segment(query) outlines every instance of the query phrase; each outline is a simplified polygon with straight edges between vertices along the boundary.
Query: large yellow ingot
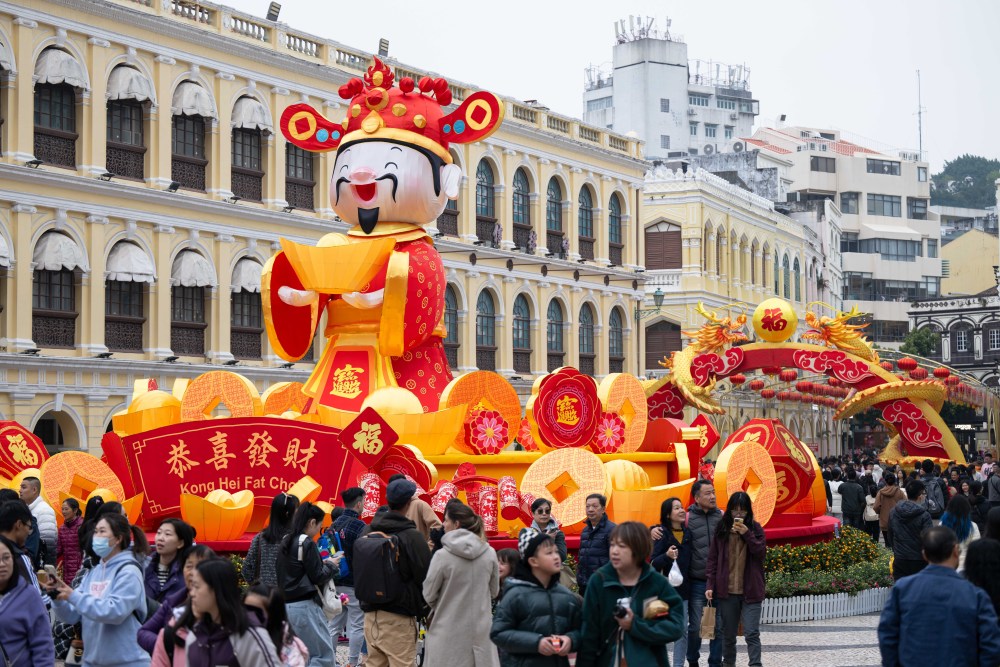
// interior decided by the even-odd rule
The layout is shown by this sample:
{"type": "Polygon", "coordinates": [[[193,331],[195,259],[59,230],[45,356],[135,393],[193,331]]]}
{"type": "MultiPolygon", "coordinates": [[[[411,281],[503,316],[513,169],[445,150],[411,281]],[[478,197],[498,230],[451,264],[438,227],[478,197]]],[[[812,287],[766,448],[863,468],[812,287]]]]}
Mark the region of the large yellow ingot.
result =
{"type": "Polygon", "coordinates": [[[685,505],[690,497],[691,488],[694,482],[694,477],[674,483],[636,490],[615,490],[612,494],[608,507],[608,515],[610,520],[616,523],[620,523],[624,521],[638,521],[648,525],[655,525],[660,523],[660,509],[663,501],[671,497],[678,497],[685,505]]]}
{"type": "Polygon", "coordinates": [[[605,468],[609,476],[613,491],[630,491],[648,488],[650,484],[648,475],[641,466],[634,462],[622,459],[617,459],[605,463],[605,468]]]}
{"type": "Polygon", "coordinates": [[[7,487],[15,491],[19,491],[21,483],[26,477],[35,477],[41,479],[41,471],[37,468],[28,468],[19,472],[7,485],[7,487]]]}
{"type": "Polygon", "coordinates": [[[340,234],[327,234],[317,246],[298,244],[284,238],[280,240],[283,252],[305,288],[324,294],[341,294],[362,290],[386,265],[397,241],[391,237],[377,237],[357,241],[340,234]]]}
{"type": "Polygon", "coordinates": [[[253,512],[253,492],[245,490],[232,494],[224,490],[216,489],[203,498],[190,494],[181,494],[180,500],[181,517],[196,529],[199,541],[223,541],[234,540],[245,534],[253,512]]]}
{"type": "Polygon", "coordinates": [[[179,423],[181,414],[181,401],[171,394],[160,390],[154,390],[145,392],[134,398],[126,411],[116,413],[112,418],[112,424],[115,432],[123,436],[131,435],[179,423]]]}
{"type": "MultiPolygon", "coordinates": [[[[59,497],[60,503],[58,507],[53,507],[56,513],[57,523],[60,527],[65,521],[60,507],[67,499],[72,498],[78,502],[82,511],[90,497],[100,497],[106,502],[119,501],[111,490],[96,488],[91,492],[82,496],[72,495],[63,491],[59,491],[59,497]]],[[[120,501],[130,524],[136,524],[141,513],[144,497],[142,492],[131,498],[120,501]]]]}
{"type": "Polygon", "coordinates": [[[318,499],[322,490],[322,486],[310,476],[306,475],[299,480],[286,491],[286,495],[293,495],[299,500],[300,504],[304,502],[313,502],[318,499]]]}
{"type": "MultiPolygon", "coordinates": [[[[467,407],[463,404],[455,407],[428,413],[395,413],[383,412],[384,408],[374,407],[386,422],[399,437],[398,442],[413,445],[427,456],[437,456],[445,453],[463,427],[467,407]]],[[[344,430],[359,414],[332,409],[320,404],[318,408],[322,424],[344,430]]],[[[386,392],[390,388],[378,389],[376,393],[386,392]]]]}

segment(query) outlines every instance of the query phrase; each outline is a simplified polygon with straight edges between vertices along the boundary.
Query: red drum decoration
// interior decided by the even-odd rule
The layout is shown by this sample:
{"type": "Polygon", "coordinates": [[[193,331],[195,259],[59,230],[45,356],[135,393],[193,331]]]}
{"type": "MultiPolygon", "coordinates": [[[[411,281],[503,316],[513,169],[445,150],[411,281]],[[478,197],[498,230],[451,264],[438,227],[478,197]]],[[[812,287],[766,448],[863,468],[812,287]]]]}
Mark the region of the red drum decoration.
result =
{"type": "Polygon", "coordinates": [[[524,525],[530,526],[533,521],[533,515],[531,507],[535,500],[535,497],[530,493],[525,492],[520,494],[520,509],[519,516],[524,525]]]}
{"type": "Polygon", "coordinates": [[[438,489],[431,502],[431,507],[434,512],[440,516],[443,516],[446,505],[451,500],[457,497],[457,487],[454,483],[446,481],[442,481],[438,489]]]}
{"type": "Polygon", "coordinates": [[[361,518],[365,519],[374,517],[378,509],[382,504],[382,489],[384,484],[378,474],[369,472],[359,476],[359,482],[365,493],[364,503],[361,518]]]}
{"type": "Polygon", "coordinates": [[[798,372],[793,369],[785,369],[780,371],[779,375],[779,379],[784,382],[791,382],[795,380],[798,376],[798,372]]]}
{"type": "Polygon", "coordinates": [[[516,480],[510,476],[504,476],[499,478],[499,494],[500,512],[504,519],[511,520],[517,519],[520,514],[521,498],[517,486],[516,480]]]}
{"type": "Polygon", "coordinates": [[[491,485],[484,485],[481,489],[479,495],[479,514],[482,520],[484,532],[488,534],[495,534],[498,529],[498,491],[497,486],[491,485]]]}

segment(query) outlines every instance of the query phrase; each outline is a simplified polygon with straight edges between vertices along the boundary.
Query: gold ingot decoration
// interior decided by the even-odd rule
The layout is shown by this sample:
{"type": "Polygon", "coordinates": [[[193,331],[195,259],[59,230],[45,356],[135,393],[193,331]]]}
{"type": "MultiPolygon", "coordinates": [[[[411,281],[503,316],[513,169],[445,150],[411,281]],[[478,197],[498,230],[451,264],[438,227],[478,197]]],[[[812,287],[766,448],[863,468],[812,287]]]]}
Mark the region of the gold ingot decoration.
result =
{"type": "Polygon", "coordinates": [[[132,435],[179,423],[181,419],[181,401],[173,394],[160,390],[145,391],[134,398],[126,410],[115,414],[112,418],[112,429],[122,437],[132,435]]]}
{"type": "Polygon", "coordinates": [[[238,539],[245,533],[252,517],[254,496],[251,491],[245,490],[232,494],[225,490],[217,489],[210,492],[204,498],[190,494],[182,493],[180,497],[181,518],[196,529],[199,541],[226,541],[238,539]]]}
{"type": "Polygon", "coordinates": [[[691,488],[695,480],[693,477],[678,482],[641,489],[613,491],[608,506],[608,515],[610,520],[616,523],[621,523],[625,521],[638,521],[647,525],[657,525],[660,520],[660,509],[664,500],[671,497],[680,498],[683,502],[690,497],[691,488]]]}
{"type": "Polygon", "coordinates": [[[343,294],[364,289],[386,265],[396,242],[391,236],[351,241],[344,235],[330,234],[322,238],[317,246],[293,243],[287,239],[281,239],[282,250],[305,288],[324,294],[343,294]]]}
{"type": "Polygon", "coordinates": [[[304,502],[315,502],[319,497],[322,490],[322,486],[310,476],[306,475],[285,491],[286,495],[293,495],[299,500],[300,504],[304,502]]]}

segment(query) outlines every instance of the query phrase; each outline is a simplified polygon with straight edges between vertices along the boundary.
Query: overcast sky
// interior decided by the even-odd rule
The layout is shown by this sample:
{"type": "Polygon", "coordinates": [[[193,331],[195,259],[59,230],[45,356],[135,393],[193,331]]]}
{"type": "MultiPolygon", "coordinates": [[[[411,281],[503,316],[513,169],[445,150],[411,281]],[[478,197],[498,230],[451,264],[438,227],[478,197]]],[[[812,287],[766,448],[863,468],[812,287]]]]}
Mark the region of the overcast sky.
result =
{"type": "MultiPolygon", "coordinates": [[[[611,62],[615,20],[632,15],[655,17],[660,28],[669,14],[673,36],[683,36],[690,58],[748,65],[750,89],[761,104],[758,124],[771,125],[780,114],[787,114],[787,123],[836,128],[893,147],[917,149],[917,69],[921,70],[924,113],[923,140],[925,155],[936,173],[946,161],[965,153],[1000,158],[1000,88],[997,84],[1000,42],[995,33],[1000,27],[1000,3],[996,0],[787,0],[671,2],[640,0],[620,4],[603,0],[504,0],[477,9],[473,3],[443,3],[404,1],[327,2],[319,0],[283,0],[280,20],[295,28],[374,53],[382,36],[390,40],[390,55],[402,62],[514,98],[537,99],[557,112],[580,118],[585,67],[611,62]]],[[[222,3],[264,17],[269,0],[229,0],[222,3]]]]}

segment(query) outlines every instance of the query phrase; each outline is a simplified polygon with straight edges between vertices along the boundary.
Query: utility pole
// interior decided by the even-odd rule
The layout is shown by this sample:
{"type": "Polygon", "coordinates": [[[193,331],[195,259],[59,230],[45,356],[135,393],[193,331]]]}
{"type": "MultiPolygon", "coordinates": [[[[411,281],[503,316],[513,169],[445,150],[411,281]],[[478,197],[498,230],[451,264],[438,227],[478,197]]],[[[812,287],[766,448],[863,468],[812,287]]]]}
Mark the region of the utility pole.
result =
{"type": "Polygon", "coordinates": [[[916,71],[918,83],[918,124],[919,160],[923,161],[922,152],[922,115],[924,108],[922,107],[921,84],[920,69],[916,71]]]}

